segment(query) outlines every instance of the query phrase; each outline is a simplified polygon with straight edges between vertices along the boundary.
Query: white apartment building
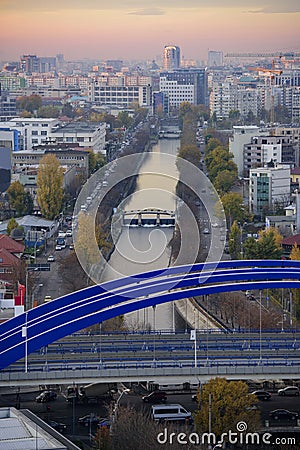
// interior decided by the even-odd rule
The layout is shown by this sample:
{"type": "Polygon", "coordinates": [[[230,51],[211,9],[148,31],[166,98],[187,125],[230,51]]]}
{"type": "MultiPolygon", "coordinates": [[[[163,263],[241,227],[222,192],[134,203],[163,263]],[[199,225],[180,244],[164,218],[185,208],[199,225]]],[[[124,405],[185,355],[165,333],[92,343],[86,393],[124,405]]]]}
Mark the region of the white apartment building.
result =
{"type": "Polygon", "coordinates": [[[53,129],[49,134],[49,140],[57,145],[64,143],[70,144],[74,144],[74,146],[92,150],[93,152],[98,153],[100,152],[105,153],[104,146],[105,148],[106,128],[106,124],[104,123],[82,122],[73,122],[62,126],[58,126],[53,129]]]}
{"type": "Polygon", "coordinates": [[[8,128],[11,130],[17,130],[22,138],[22,143],[19,148],[21,148],[24,150],[31,150],[35,146],[40,145],[45,143],[49,137],[51,132],[55,127],[59,125],[59,120],[55,119],[37,118],[15,118],[5,122],[0,122],[0,128],[8,128]]]}
{"type": "Polygon", "coordinates": [[[287,206],[289,204],[290,196],[290,167],[282,164],[277,164],[273,167],[263,167],[252,169],[250,169],[249,194],[249,207],[251,212],[256,215],[262,215],[273,210],[276,206],[276,204],[281,207],[287,206]]]}
{"type": "Polygon", "coordinates": [[[259,127],[255,126],[234,126],[232,135],[229,139],[229,150],[234,156],[234,162],[236,163],[238,170],[238,174],[241,178],[244,174],[244,158],[243,153],[244,149],[244,145],[251,142],[251,137],[258,135],[260,131],[259,127]]]}

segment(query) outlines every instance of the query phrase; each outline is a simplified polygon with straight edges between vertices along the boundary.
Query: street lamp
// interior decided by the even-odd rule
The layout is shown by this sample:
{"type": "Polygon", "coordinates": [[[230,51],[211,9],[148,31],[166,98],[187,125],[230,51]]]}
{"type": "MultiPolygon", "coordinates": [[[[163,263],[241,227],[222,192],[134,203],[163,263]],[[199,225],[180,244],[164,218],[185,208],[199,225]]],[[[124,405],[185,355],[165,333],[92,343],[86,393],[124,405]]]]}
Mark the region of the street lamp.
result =
{"type": "Polygon", "coordinates": [[[113,425],[115,421],[117,416],[117,412],[120,401],[123,395],[125,394],[127,395],[130,391],[131,390],[126,388],[124,389],[123,389],[118,398],[113,409],[111,416],[111,424],[110,431],[112,432],[113,425]]]}

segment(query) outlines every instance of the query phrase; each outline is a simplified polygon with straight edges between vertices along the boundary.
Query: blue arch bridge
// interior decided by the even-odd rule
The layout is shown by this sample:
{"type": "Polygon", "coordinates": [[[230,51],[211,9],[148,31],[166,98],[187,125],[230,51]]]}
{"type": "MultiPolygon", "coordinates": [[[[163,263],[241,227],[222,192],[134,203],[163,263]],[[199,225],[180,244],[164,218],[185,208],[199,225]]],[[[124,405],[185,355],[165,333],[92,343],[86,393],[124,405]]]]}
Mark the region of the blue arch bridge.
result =
{"type": "MultiPolygon", "coordinates": [[[[64,296],[30,310],[0,325],[0,385],[47,383],[52,380],[58,383],[68,380],[90,382],[97,380],[123,381],[172,379],[190,381],[208,378],[212,376],[225,376],[229,378],[300,378],[300,359],[296,332],[292,335],[291,344],[281,352],[274,353],[272,345],[266,351],[261,329],[252,339],[256,340],[256,349],[246,355],[237,350],[227,357],[223,350],[222,355],[214,360],[197,358],[197,351],[201,352],[201,342],[191,342],[189,347],[195,346],[195,357],[168,359],[163,353],[160,359],[123,360],[118,362],[104,365],[99,358],[85,363],[81,361],[66,363],[28,365],[28,356],[34,352],[40,354],[48,345],[90,326],[126,313],[167,302],[197,296],[236,291],[261,290],[268,288],[300,288],[300,261],[272,260],[242,260],[203,263],[173,267],[137,274],[90,287],[64,296]]],[[[276,337],[278,342],[283,342],[283,333],[276,337]]],[[[158,337],[154,335],[151,339],[158,345],[158,337]]]]}

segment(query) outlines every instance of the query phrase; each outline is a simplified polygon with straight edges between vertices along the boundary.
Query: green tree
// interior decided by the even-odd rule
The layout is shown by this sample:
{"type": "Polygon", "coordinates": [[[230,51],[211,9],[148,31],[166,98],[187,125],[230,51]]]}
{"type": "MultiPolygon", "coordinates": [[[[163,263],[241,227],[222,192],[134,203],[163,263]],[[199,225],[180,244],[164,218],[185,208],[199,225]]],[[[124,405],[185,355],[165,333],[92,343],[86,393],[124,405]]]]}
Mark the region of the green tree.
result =
{"type": "Polygon", "coordinates": [[[252,236],[247,239],[246,240],[243,247],[244,258],[250,260],[254,259],[258,259],[257,254],[258,256],[258,244],[256,240],[253,236],[252,236]]]}
{"type": "Polygon", "coordinates": [[[242,421],[247,423],[248,427],[247,431],[257,431],[260,425],[259,411],[253,409],[258,400],[254,395],[248,393],[248,387],[246,383],[241,381],[228,381],[224,378],[214,378],[204,385],[202,390],[198,394],[199,409],[194,413],[194,421],[197,432],[202,433],[210,431],[219,437],[224,433],[228,433],[229,430],[236,430],[236,426],[238,422],[242,421]],[[211,431],[209,424],[209,417],[211,417],[211,431]]]}
{"type": "Polygon", "coordinates": [[[282,239],[282,237],[276,228],[271,227],[267,229],[260,232],[260,235],[258,241],[251,237],[247,239],[244,245],[244,255],[246,259],[280,259],[282,254],[282,249],[280,244],[282,239]]]}
{"type": "Polygon", "coordinates": [[[17,99],[16,105],[18,110],[25,111],[27,111],[33,114],[34,113],[42,106],[42,98],[38,95],[32,95],[28,96],[23,96],[17,99]]]}
{"type": "Polygon", "coordinates": [[[233,192],[229,192],[222,196],[221,199],[229,227],[231,227],[235,219],[238,222],[245,222],[247,215],[245,208],[243,204],[243,200],[241,195],[233,192]]]}
{"type": "Polygon", "coordinates": [[[120,126],[123,127],[128,128],[132,125],[133,121],[132,117],[130,117],[127,111],[122,111],[118,114],[117,119],[120,123],[120,126]]]}
{"type": "Polygon", "coordinates": [[[46,118],[55,118],[59,117],[60,113],[60,108],[56,106],[48,105],[50,106],[43,106],[39,107],[37,113],[37,117],[46,118]]]}
{"type": "Polygon", "coordinates": [[[237,221],[234,221],[232,225],[230,231],[228,247],[229,245],[229,252],[232,259],[240,259],[241,257],[241,231],[239,226],[238,225],[237,221]]]}
{"type": "Polygon", "coordinates": [[[34,203],[31,193],[27,191],[25,194],[25,210],[26,214],[32,214],[32,213],[34,209],[34,203]]]}
{"type": "Polygon", "coordinates": [[[9,187],[7,191],[8,196],[11,207],[15,210],[18,216],[19,216],[23,215],[26,211],[26,193],[23,185],[18,181],[12,183],[9,187]]]}
{"type": "Polygon", "coordinates": [[[190,162],[198,167],[200,166],[201,155],[199,149],[194,145],[185,145],[181,147],[178,153],[178,157],[186,160],[190,162]]]}
{"type": "Polygon", "coordinates": [[[232,187],[237,179],[236,172],[231,171],[226,169],[227,170],[220,171],[216,177],[215,178],[213,183],[216,189],[220,195],[224,195],[225,193],[229,192],[232,187]]]}
{"type": "Polygon", "coordinates": [[[46,154],[40,161],[37,179],[37,198],[42,214],[48,219],[53,219],[58,215],[61,210],[63,198],[63,170],[54,154],[46,154]]]}
{"type": "Polygon", "coordinates": [[[106,160],[105,156],[101,153],[95,153],[92,151],[90,151],[89,154],[89,173],[90,175],[102,167],[106,164],[106,160]]]}
{"type": "Polygon", "coordinates": [[[19,225],[17,221],[13,218],[12,218],[8,221],[7,228],[7,232],[8,236],[10,236],[13,229],[15,229],[19,227],[19,225]]]}

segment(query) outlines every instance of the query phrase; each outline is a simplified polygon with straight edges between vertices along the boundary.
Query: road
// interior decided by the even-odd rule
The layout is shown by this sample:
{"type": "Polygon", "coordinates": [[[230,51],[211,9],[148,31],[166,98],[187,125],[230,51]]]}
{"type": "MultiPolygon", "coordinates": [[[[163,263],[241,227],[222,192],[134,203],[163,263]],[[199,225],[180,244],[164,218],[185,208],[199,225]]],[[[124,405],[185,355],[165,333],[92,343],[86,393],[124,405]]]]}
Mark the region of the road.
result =
{"type": "MultiPolygon", "coordinates": [[[[63,389],[57,386],[58,392],[57,400],[48,404],[35,403],[35,398],[39,391],[34,391],[26,393],[21,393],[18,398],[16,394],[0,395],[0,407],[9,406],[17,406],[18,400],[21,409],[28,409],[45,421],[53,420],[67,424],[66,435],[76,434],[78,436],[84,436],[87,440],[90,432],[89,427],[85,427],[78,424],[78,418],[91,413],[101,417],[109,417],[108,409],[110,403],[104,399],[102,403],[89,405],[75,404],[73,405],[66,402],[63,389]],[[47,411],[47,405],[51,407],[47,411]]],[[[300,413],[300,397],[281,397],[273,393],[272,398],[267,401],[259,401],[258,406],[261,413],[262,427],[269,416],[269,412],[275,409],[286,409],[300,413]]],[[[129,405],[141,411],[148,416],[151,408],[151,404],[146,404],[142,402],[141,395],[137,395],[130,393],[127,395],[123,395],[120,401],[121,406],[129,405]]],[[[168,396],[167,403],[178,403],[182,405],[189,411],[194,412],[198,407],[197,402],[193,401],[191,394],[174,394],[168,396]]],[[[284,422],[270,421],[270,432],[272,432],[272,427],[278,427],[278,425],[285,427],[295,426],[297,423],[290,422],[288,423],[284,422]]],[[[120,394],[116,394],[115,399],[116,401],[120,394]]],[[[93,425],[91,431],[96,431],[93,425]]]]}

